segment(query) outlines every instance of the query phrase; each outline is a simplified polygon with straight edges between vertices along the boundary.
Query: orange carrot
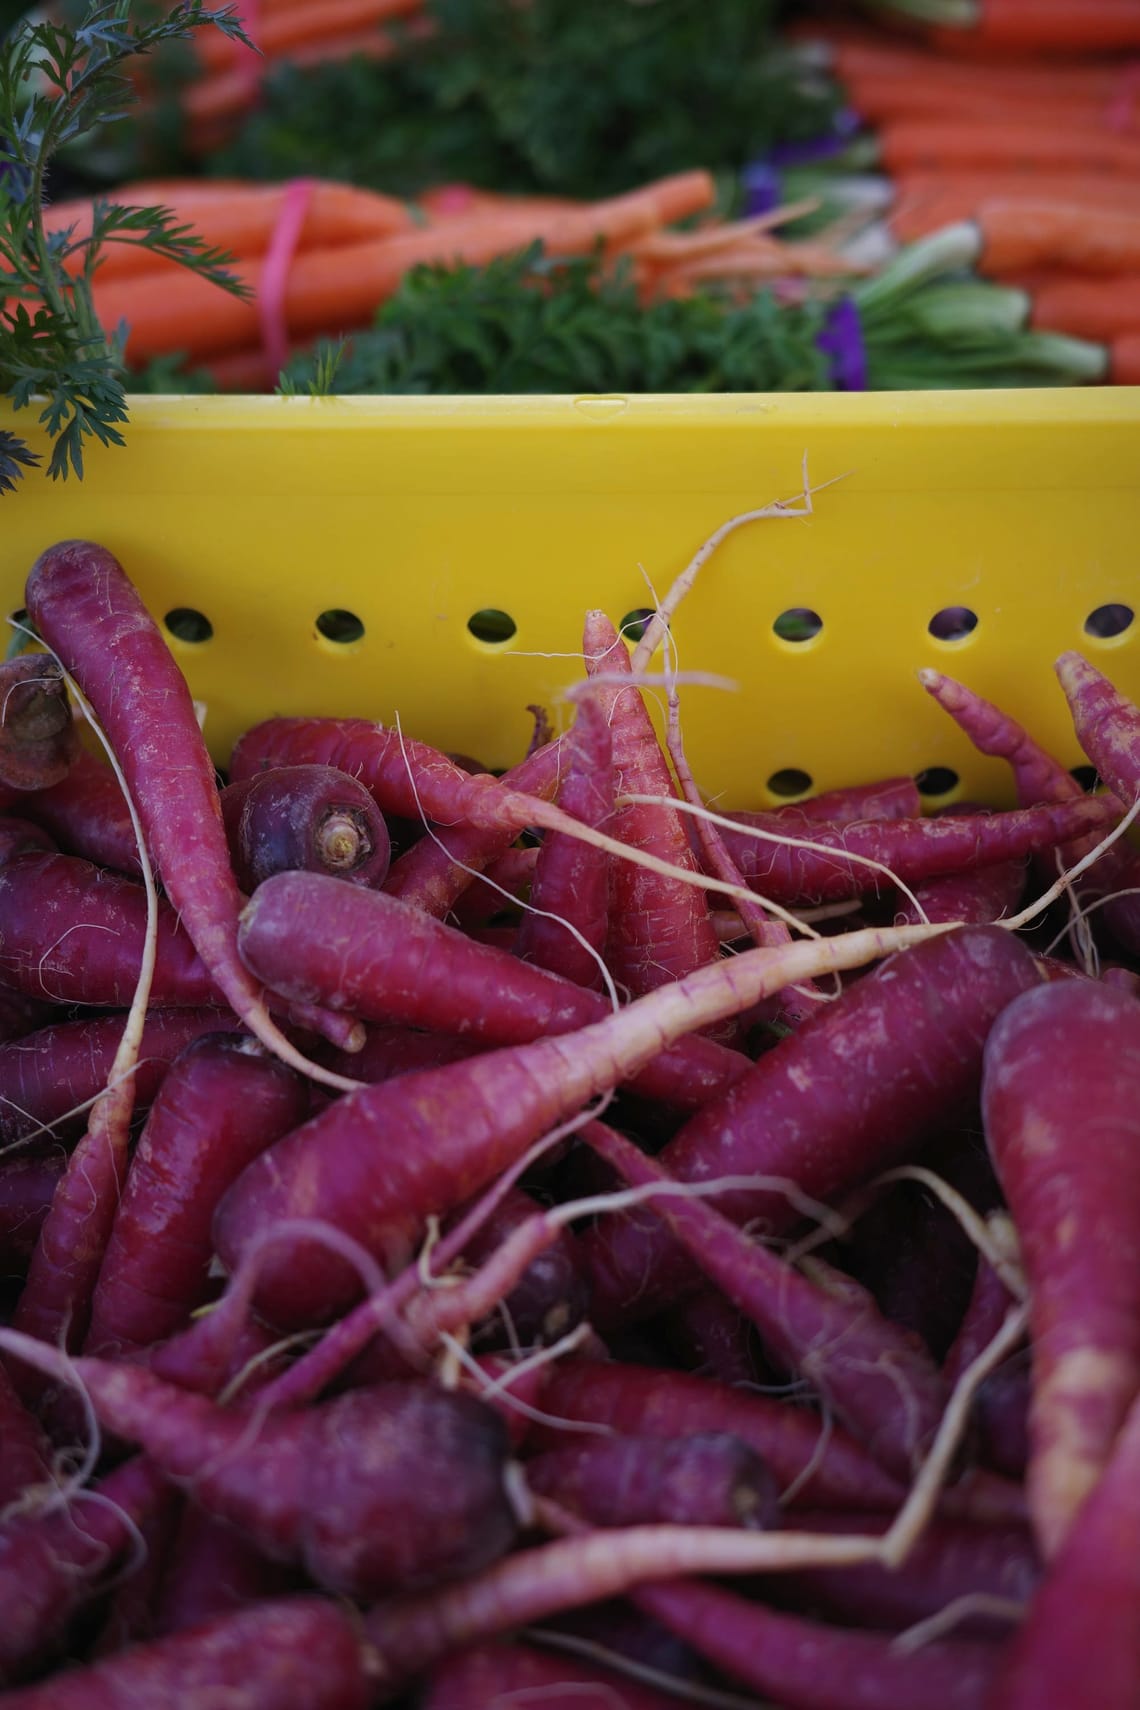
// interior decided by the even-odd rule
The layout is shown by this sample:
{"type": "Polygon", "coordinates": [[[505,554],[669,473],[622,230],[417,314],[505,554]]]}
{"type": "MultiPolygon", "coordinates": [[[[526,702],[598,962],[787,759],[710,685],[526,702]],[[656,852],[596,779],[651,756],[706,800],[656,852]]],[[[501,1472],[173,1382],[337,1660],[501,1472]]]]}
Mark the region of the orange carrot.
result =
{"type": "Polygon", "coordinates": [[[1127,334],[1113,340],[1110,347],[1110,365],[1109,374],[1112,383],[1120,385],[1140,386],[1140,334],[1127,334]]]}
{"type": "MultiPolygon", "coordinates": [[[[212,245],[242,258],[264,255],[280,220],[287,186],[250,184],[222,191],[209,184],[179,189],[172,184],[162,204],[172,209],[179,223],[188,225],[212,245]]],[[[298,247],[303,250],[355,244],[414,229],[415,223],[407,206],[394,198],[375,192],[327,181],[314,181],[306,206],[298,247]]],[[[102,281],[163,272],[162,260],[144,247],[117,242],[104,247],[98,275],[102,281]]],[[[74,225],[77,238],[91,231],[93,203],[86,199],[56,204],[44,218],[49,233],[74,225]]],[[[111,199],[132,206],[148,206],[149,187],[128,185],[110,192],[111,199]]]]}
{"type": "Polygon", "coordinates": [[[532,196],[484,190],[464,183],[433,186],[418,197],[417,204],[433,225],[458,220],[467,220],[487,214],[513,214],[546,216],[572,209],[579,209],[589,204],[561,197],[532,196]]]}
{"type": "Polygon", "coordinates": [[[1104,343],[1125,335],[1140,334],[1140,272],[1102,279],[1060,277],[1039,287],[1033,297],[1031,322],[1034,327],[1104,343]]]}
{"type": "Polygon", "coordinates": [[[1110,130],[1119,135],[1140,132],[1140,112],[1134,107],[1121,107],[1119,115],[1104,98],[1073,94],[1039,94],[990,86],[970,88],[923,77],[908,78],[864,79],[848,86],[855,108],[864,120],[875,125],[911,119],[943,119],[949,121],[979,121],[1098,131],[1110,130]]]}
{"type": "MultiPolygon", "coordinates": [[[[936,174],[906,175],[898,183],[896,201],[888,217],[889,227],[896,240],[909,243],[942,227],[976,217],[984,203],[998,199],[1004,202],[1039,206],[1042,201],[1083,207],[1089,220],[1119,211],[1140,213],[1140,185],[1134,186],[1119,178],[1095,178],[1077,175],[978,174],[940,176],[936,174]]],[[[989,261],[987,272],[1007,272],[989,261]]]]}
{"type": "Polygon", "coordinates": [[[1037,202],[996,198],[981,203],[975,217],[983,237],[982,269],[1002,272],[1044,266],[1061,267],[1076,273],[1111,275],[1140,272],[1140,211],[1097,209],[1094,214],[1082,203],[1041,200],[1037,202]]]}
{"type": "Polygon", "coordinates": [[[880,158],[891,173],[902,173],[917,169],[994,168],[1110,173],[1140,177],[1140,140],[1116,136],[1112,132],[1072,131],[1062,125],[1020,125],[1015,122],[972,122],[963,124],[937,119],[901,121],[885,126],[879,134],[880,158]]]}
{"type": "MultiPolygon", "coordinates": [[[[554,254],[580,254],[590,251],[599,240],[618,247],[651,228],[703,211],[715,201],[715,184],[708,172],[695,171],[666,178],[619,197],[537,219],[501,216],[414,230],[372,243],[302,252],[293,262],[285,295],[285,319],[291,335],[306,334],[362,325],[397,288],[408,269],[421,262],[483,264],[541,238],[554,254]]],[[[188,271],[179,268],[155,288],[155,272],[134,280],[95,282],[95,308],[104,327],[128,321],[127,360],[137,364],[176,349],[195,360],[254,346],[260,336],[257,302],[240,300],[188,271]]],[[[237,270],[256,292],[261,285],[261,263],[252,260],[237,270]]]]}
{"type": "Polygon", "coordinates": [[[854,32],[838,32],[831,28],[806,26],[803,33],[823,41],[831,49],[833,70],[856,97],[863,80],[922,80],[928,84],[967,89],[1000,86],[1013,92],[1063,99],[1071,95],[1109,102],[1121,91],[1122,69],[1114,65],[1077,64],[965,62],[931,52],[927,46],[909,46],[854,32]]]}
{"type": "Polygon", "coordinates": [[[967,33],[977,47],[1015,49],[1022,52],[1047,51],[1105,52],[1140,46],[1140,10],[1134,0],[978,0],[978,20],[968,31],[946,28],[932,30],[930,38],[936,45],[948,45],[967,33]]]}
{"type": "MultiPolygon", "coordinates": [[[[310,0],[309,4],[300,4],[262,16],[251,36],[262,55],[269,59],[289,57],[298,46],[401,19],[421,10],[424,0],[310,0]]],[[[217,32],[201,32],[195,43],[198,62],[204,69],[217,71],[231,68],[238,56],[249,51],[217,32]]]]}

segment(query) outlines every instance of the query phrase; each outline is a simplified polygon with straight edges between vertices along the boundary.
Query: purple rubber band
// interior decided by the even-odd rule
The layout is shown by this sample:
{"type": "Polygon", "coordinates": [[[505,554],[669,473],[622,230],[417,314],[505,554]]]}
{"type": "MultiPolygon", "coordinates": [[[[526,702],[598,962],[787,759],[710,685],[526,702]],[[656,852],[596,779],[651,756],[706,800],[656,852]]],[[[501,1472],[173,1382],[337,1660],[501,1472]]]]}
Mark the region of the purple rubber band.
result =
{"type": "Polygon", "coordinates": [[[832,128],[827,134],[805,141],[777,144],[769,152],[767,160],[779,169],[810,164],[831,158],[845,149],[853,136],[861,127],[860,117],[853,109],[845,108],[835,115],[832,128]]]}
{"type": "Polygon", "coordinates": [[[867,362],[857,307],[850,297],[842,297],[833,305],[816,340],[818,348],[830,359],[831,377],[838,390],[863,391],[867,389],[867,362]]]}
{"type": "Polygon", "coordinates": [[[744,195],[744,217],[753,217],[766,214],[779,207],[783,199],[782,189],[779,175],[776,169],[764,161],[755,161],[742,171],[741,182],[744,195]]]}

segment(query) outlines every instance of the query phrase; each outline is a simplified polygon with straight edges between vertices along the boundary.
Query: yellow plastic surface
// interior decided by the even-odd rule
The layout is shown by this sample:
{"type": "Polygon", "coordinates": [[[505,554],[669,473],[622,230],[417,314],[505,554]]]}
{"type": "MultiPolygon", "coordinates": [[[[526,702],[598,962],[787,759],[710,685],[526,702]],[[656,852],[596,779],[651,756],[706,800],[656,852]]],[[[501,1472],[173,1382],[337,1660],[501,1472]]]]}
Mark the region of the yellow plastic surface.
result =
{"type": "MultiPolygon", "coordinates": [[[[0,503],[0,590],[7,610],[21,605],[24,574],[39,551],[61,537],[93,537],[116,553],[157,616],[189,607],[210,619],[212,640],[171,645],[206,713],[205,733],[220,764],[245,725],[276,712],[364,714],[499,768],[520,759],[531,734],[527,703],[545,704],[557,726],[571,717],[561,692],[580,677],[581,621],[586,608],[603,607],[616,622],[664,591],[704,539],[730,515],[798,492],[803,458],[819,491],[811,519],[763,522],[738,531],[709,562],[674,623],[682,669],[734,678],[736,693],[694,683],[683,689],[684,736],[702,790],[728,806],[769,805],[772,774],[796,767],[819,789],[885,774],[951,767],[962,781],[949,795],[1009,800],[1007,768],[979,758],[914,680],[917,667],[936,664],[1008,708],[1069,765],[1081,761],[1051,662],[1076,646],[1140,700],[1140,618],[1111,642],[1084,633],[1087,614],[1110,602],[1140,607],[1140,389],[893,395],[446,399],[136,399],[125,450],[90,452],[86,481],[52,484],[36,473],[0,503]],[[938,643],[927,630],[933,614],[952,605],[972,608],[978,628],[960,643],[938,643]],[[489,607],[509,614],[518,628],[510,642],[490,646],[468,633],[468,618],[489,607]],[[783,643],[772,624],[788,608],[809,608],[823,619],[815,640],[783,643]],[[355,613],[365,634],[348,646],[320,636],[316,619],[329,609],[355,613]]],[[[0,421],[29,433],[30,411],[0,421]]]]}

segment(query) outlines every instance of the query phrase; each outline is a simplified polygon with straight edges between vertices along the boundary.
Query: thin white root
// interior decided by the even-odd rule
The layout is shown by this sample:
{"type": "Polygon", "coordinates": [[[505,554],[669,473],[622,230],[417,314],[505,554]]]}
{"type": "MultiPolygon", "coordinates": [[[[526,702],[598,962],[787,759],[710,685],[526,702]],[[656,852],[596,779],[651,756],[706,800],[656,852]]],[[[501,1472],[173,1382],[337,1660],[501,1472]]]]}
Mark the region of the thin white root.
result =
{"type": "Polygon", "coordinates": [[[933,1615],[900,1632],[893,1640],[891,1648],[900,1654],[912,1654],[931,1642],[942,1638],[962,1622],[975,1615],[991,1616],[1015,1624],[1025,1617],[1026,1605],[1016,1599],[1004,1598],[995,1594],[975,1592],[966,1594],[952,1601],[933,1615]]]}
{"type": "Polygon", "coordinates": [[[1028,1323],[1028,1308],[1020,1303],[1009,1312],[993,1339],[963,1372],[953,1390],[933,1442],[905,1503],[880,1542],[879,1556],[886,1566],[899,1567],[929,1520],[967,1426],[971,1407],[980,1385],[1022,1338],[1028,1323]]]}
{"type": "Polygon", "coordinates": [[[996,1242],[987,1220],[981,1217],[961,1194],[936,1173],[922,1166],[904,1165],[887,1171],[874,1178],[868,1185],[871,1189],[904,1181],[913,1181],[921,1184],[934,1194],[956,1219],[971,1241],[997,1274],[1009,1293],[1017,1300],[1024,1301],[1028,1298],[1028,1288],[1022,1269],[1007,1245],[996,1242]]]}
{"type": "Polygon", "coordinates": [[[1073,882],[1094,864],[1108,848],[1113,846],[1124,836],[1140,814],[1140,795],[1114,827],[1079,861],[1066,871],[1036,899],[1015,915],[996,923],[1010,930],[1016,930],[1033,920],[1069,889],[1073,882]]]}

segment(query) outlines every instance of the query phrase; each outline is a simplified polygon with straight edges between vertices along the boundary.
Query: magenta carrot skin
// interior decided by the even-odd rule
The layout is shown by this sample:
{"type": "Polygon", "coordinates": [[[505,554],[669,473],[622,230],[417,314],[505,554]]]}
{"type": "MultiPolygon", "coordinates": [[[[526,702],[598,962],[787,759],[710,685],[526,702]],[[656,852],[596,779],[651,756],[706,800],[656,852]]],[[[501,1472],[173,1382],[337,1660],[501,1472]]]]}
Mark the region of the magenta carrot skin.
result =
{"type": "MultiPolygon", "coordinates": [[[[693,887],[621,861],[612,863],[610,927],[606,947],[607,962],[615,979],[637,996],[716,960],[720,948],[705,897],[693,887]]],[[[629,654],[604,612],[587,613],[582,646],[590,678],[616,674],[629,678],[629,687],[602,684],[596,690],[599,708],[610,725],[615,794],[641,793],[670,798],[676,794],[671,773],[639,690],[632,678],[629,654]]],[[[693,873],[697,869],[683,816],[673,808],[631,804],[616,810],[609,829],[614,837],[693,873]]]]}
{"type": "Polygon", "coordinates": [[[1085,1498],[1101,1475],[1125,1415],[1140,1387],[1140,1001],[1095,981],[1053,983],[1017,999],[999,1020],[986,1044],[982,1107],[987,1142],[1016,1227],[1029,1290],[1032,1357],[1031,1454],[1027,1483],[1035,1530],[1046,1560],[1055,1554],[1085,1498]]]}
{"type": "MultiPolygon", "coordinates": [[[[696,1114],[660,1154],[660,1162],[679,1181],[759,1173],[794,1181],[802,1192],[825,1202],[906,1156],[940,1122],[978,1091],[985,1037],[1004,1005],[1039,979],[1031,953],[999,927],[972,927],[933,939],[854,982],[840,998],[762,1057],[734,1088],[696,1114]],[[847,1060],[858,1060],[859,1075],[836,1070],[847,1060]]],[[[592,1321],[599,1327],[664,1307],[693,1285],[699,1273],[671,1240],[657,1214],[647,1209],[608,1217],[581,1237],[593,1289],[592,1321]]],[[[787,1230],[801,1214],[778,1192],[731,1190],[710,1201],[737,1224],[761,1218],[766,1233],[787,1230]]]]}
{"type": "Polygon", "coordinates": [[[868,820],[891,820],[917,817],[922,811],[922,798],[913,777],[903,775],[858,786],[841,788],[817,794],[772,810],[777,816],[794,821],[799,815],[812,822],[823,822],[839,825],[868,820]]]}
{"type": "Polygon", "coordinates": [[[1140,1700],[1140,1529],[1140,1398],[1134,1400],[1106,1467],[1051,1564],[1023,1623],[1007,1650],[986,1710],[1066,1710],[1089,1700],[1089,1659],[1095,1659],[1094,1701],[1098,1710],[1131,1710],[1140,1700]]]}
{"type": "MultiPolygon", "coordinates": [[[[531,908],[524,912],[515,949],[518,957],[590,989],[599,989],[603,982],[599,959],[605,944],[609,920],[610,858],[607,853],[561,832],[548,832],[540,849],[529,900],[531,908]],[[573,925],[594,954],[572,935],[563,921],[573,925]]],[[[579,701],[575,721],[566,743],[566,768],[557,797],[558,805],[587,825],[608,830],[614,803],[614,775],[611,730],[595,700],[588,696],[579,701]]]]}
{"type": "MultiPolygon", "coordinates": [[[[728,1432],[748,1444],[770,1467],[782,1490],[786,1489],[812,1466],[812,1472],[796,1495],[796,1504],[893,1511],[905,1492],[841,1427],[833,1428],[824,1441],[821,1417],[806,1409],[791,1407],[781,1400],[690,1375],[648,1367],[578,1360],[551,1368],[539,1406],[553,1418],[606,1424],[624,1435],[673,1438],[681,1434],[711,1431],[728,1432]]],[[[534,1425],[530,1438],[536,1449],[560,1446],[577,1438],[551,1425],[534,1425]]]]}
{"type": "MultiPolygon", "coordinates": [[[[0,979],[13,989],[48,1001],[125,1008],[130,1004],[138,978],[145,929],[146,897],[140,884],[66,854],[22,855],[0,870],[0,979]]],[[[158,900],[157,959],[150,1001],[159,1006],[202,1006],[220,1001],[221,994],[170,903],[158,900]]]]}
{"type": "Polygon", "coordinates": [[[0,1513],[27,1496],[32,1487],[50,1481],[53,1456],[52,1447],[35,1416],[24,1406],[4,1367],[0,1365],[0,1513]]]}
{"type": "Polygon", "coordinates": [[[943,1372],[952,1386],[995,1336],[1013,1303],[1013,1299],[1000,1277],[983,1255],[979,1254],[975,1278],[968,1305],[956,1335],[943,1362],[943,1372]]]}
{"type": "Polygon", "coordinates": [[[33,822],[4,814],[0,819],[0,866],[5,865],[20,855],[51,853],[55,851],[56,845],[49,832],[33,822]]]}
{"type": "MultiPolygon", "coordinates": [[[[351,1012],[365,1020],[402,1024],[463,1035],[493,1046],[511,1045],[572,1031],[612,1013],[607,999],[492,946],[473,943],[470,937],[395,898],[309,873],[278,874],[261,885],[244,909],[239,930],[239,952],[256,977],[281,995],[351,1012]]],[[[747,1058],[712,1042],[693,1039],[678,1042],[641,1070],[635,1086],[643,1093],[692,1108],[748,1071],[747,1058]]]]}
{"type": "Polygon", "coordinates": [[[1027,865],[1024,859],[978,867],[972,871],[929,879],[912,887],[917,905],[902,897],[894,917],[896,924],[913,923],[923,918],[932,922],[957,920],[965,924],[981,924],[997,921],[1016,913],[1025,890],[1027,865]]]}
{"type": "Polygon", "coordinates": [[[456,901],[450,912],[451,921],[465,930],[487,926],[495,916],[507,911],[518,912],[520,899],[529,892],[541,850],[538,845],[512,847],[494,861],[481,876],[473,879],[456,901]]]}
{"type": "Polygon", "coordinates": [[[55,784],[65,777],[78,751],[78,738],[59,664],[41,654],[29,654],[0,662],[0,785],[22,792],[55,784]]]}
{"type": "Polygon", "coordinates": [[[271,1559],[298,1564],[321,1588],[353,1597],[370,1597],[398,1588],[430,1586],[480,1569],[510,1546],[517,1528],[504,1482],[508,1446],[506,1430],[495,1412],[468,1394],[444,1391],[427,1383],[395,1383],[352,1392],[301,1412],[273,1415],[251,1431],[248,1417],[166,1383],[141,1367],[83,1357],[76,1367],[103,1427],[140,1446],[165,1476],[184,1488],[200,1508],[239,1529],[271,1559]]]}
{"type": "Polygon", "coordinates": [[[730,1591],[691,1579],[664,1585],[645,1585],[633,1593],[635,1603],[732,1677],[790,1710],[919,1710],[983,1710],[1001,1649],[980,1641],[936,1641],[911,1652],[897,1652],[887,1635],[832,1627],[777,1612],[730,1591]]]}
{"type": "Polygon", "coordinates": [[[137,1457],[114,1470],[95,1487],[103,1501],[87,1500],[81,1492],[66,1509],[13,1516],[0,1526],[0,1606],[5,1614],[0,1626],[0,1686],[25,1678],[60,1646],[72,1617],[103,1590],[107,1576],[132,1549],[135,1535],[131,1527],[141,1525],[168,1488],[155,1467],[144,1457],[137,1457]]]}
{"type": "Polygon", "coordinates": [[[1132,806],[1140,792],[1140,709],[1115,688],[1109,680],[1078,653],[1071,651],[1061,655],[1056,664],[1057,673],[1068,702],[1077,736],[1082,748],[1104,782],[1127,808],[1132,806]]]}
{"type": "MultiPolygon", "coordinates": [[[[502,1313],[490,1316],[474,1334],[475,1344],[481,1347],[501,1346],[510,1327],[519,1344],[525,1347],[555,1342],[588,1316],[589,1292],[580,1267],[576,1244],[570,1230],[562,1229],[549,1247],[535,1258],[503,1302],[502,1313]]],[[[511,1188],[477,1233],[463,1248],[466,1266],[473,1271],[486,1262],[502,1241],[520,1224],[541,1214],[541,1208],[530,1195],[518,1188],[511,1188]]]]}
{"type": "MultiPolygon", "coordinates": [[[[451,815],[394,862],[385,885],[386,892],[438,918],[444,917],[472,883],[472,872],[483,872],[495,861],[509,854],[520,827],[513,821],[504,827],[471,826],[454,822],[455,815],[451,815]]],[[[563,763],[562,739],[538,748],[499,780],[504,788],[544,799],[555,796],[563,763]]]]}
{"type": "Polygon", "coordinates": [[[140,1525],[136,1560],[125,1565],[113,1586],[106,1616],[89,1653],[92,1662],[154,1638],[157,1597],[184,1504],[182,1496],[168,1485],[140,1525]]]}
{"type": "Polygon", "coordinates": [[[134,1155],[95,1288],[86,1350],[104,1355],[141,1348],[172,1335],[208,1297],[212,1218],[219,1199],[249,1161],[308,1116],[308,1096],[302,1080],[248,1036],[221,1032],[194,1040],[172,1063],[154,1101],[134,1155]]]}
{"type": "Polygon", "coordinates": [[[692,1295],[672,1308],[662,1326],[670,1351],[682,1370],[729,1384],[756,1386],[773,1379],[762,1364],[755,1328],[718,1290],[711,1289],[692,1295]]]}
{"type": "Polygon", "coordinates": [[[274,872],[298,869],[325,873],[358,884],[380,887],[390,865],[390,840],[385,820],[367,790],[354,778],[331,767],[309,765],[277,768],[223,788],[219,797],[235,875],[240,888],[248,893],[274,872]]]}
{"type": "Polygon", "coordinates": [[[24,1270],[34,1248],[57,1185],[66,1165],[66,1159],[57,1152],[44,1157],[14,1158],[0,1163],[0,1265],[6,1275],[24,1270]]]}
{"type": "MultiPolygon", "coordinates": [[[[258,1386],[268,1382],[288,1364],[289,1350],[280,1350],[275,1364],[269,1351],[279,1349],[280,1337],[255,1317],[249,1315],[236,1328],[216,1310],[193,1319],[189,1327],[145,1351],[142,1361],[153,1374],[183,1389],[214,1399],[238,1376],[252,1368],[251,1382],[256,1378],[258,1386]]],[[[247,1384],[242,1393],[252,1393],[247,1384]]]]}
{"type": "MultiPolygon", "coordinates": [[[[60,1021],[0,1046],[0,1142],[8,1144],[30,1137],[35,1129],[48,1128],[43,1144],[79,1136],[87,1125],[85,1105],[105,1087],[126,1018],[119,1013],[77,1021],[60,1021]]],[[[232,1029],[233,1018],[224,1008],[152,1008],[145,1023],[134,1084],[136,1111],[149,1107],[173,1058],[199,1035],[232,1029]]]]}
{"type": "Polygon", "coordinates": [[[65,779],[54,785],[27,796],[25,811],[52,834],[62,851],[125,874],[139,876],[141,870],[138,847],[125,796],[111,767],[86,750],[80,750],[65,779]]]}
{"type": "MultiPolygon", "coordinates": [[[[908,1552],[904,1566],[898,1570],[867,1563],[848,1566],[827,1566],[797,1570],[781,1583],[827,1616],[847,1624],[896,1631],[934,1616],[960,1598],[976,1593],[1028,1604],[1041,1578],[1040,1563],[1029,1528],[1007,1525],[974,1525],[939,1517],[929,1523],[908,1552]]],[[[797,1528],[832,1533],[885,1532],[890,1516],[857,1516],[823,1511],[797,1515],[797,1528]]],[[[955,1625],[954,1636],[1005,1639],[1012,1631],[1011,1620],[977,1612],[955,1625]]]]}
{"type": "Polygon", "coordinates": [[[258,1604],[188,1631],[133,1648],[87,1667],[76,1668],[8,1695],[4,1710],[140,1710],[140,1706],[242,1706],[242,1710],[348,1710],[371,1710],[380,1668],[377,1660],[361,1642],[356,1619],[343,1605],[319,1597],[299,1596],[258,1604]]]}
{"type": "Polygon", "coordinates": [[[153,1635],[161,1637],[186,1630],[290,1591],[287,1571],[261,1554],[239,1533],[187,1502],[181,1512],[153,1607],[153,1635]]]}
{"type": "Polygon", "coordinates": [[[86,541],[65,541],[39,556],[27,579],[24,602],[38,632],[73,675],[95,711],[120,764],[160,878],[178,920],[216,984],[243,1023],[284,1060],[299,1063],[299,1056],[269,1016],[262,994],[236,955],[236,934],[241,898],[231,870],[212,763],[198,726],[189,689],[158,628],[118,561],[105,549],[86,541]]]}
{"type": "Polygon", "coordinates": [[[533,1457],[526,1462],[526,1480],[531,1489],[599,1526],[620,1526],[659,1523],[736,1526],[766,1531],[779,1523],[778,1491],[772,1474],[757,1454],[738,1438],[725,1431],[677,1435],[674,1439],[620,1436],[582,1439],[533,1457]]]}
{"type": "Polygon", "coordinates": [[[1111,800],[1082,796],[1069,802],[999,813],[904,820],[865,821],[838,827],[808,823],[796,830],[776,816],[749,815],[746,822],[777,834],[801,837],[825,846],[826,854],[791,847],[724,829],[725,843],[749,885],[765,896],[784,905],[813,905],[881,891],[892,882],[885,874],[848,857],[856,856],[876,861],[907,884],[1044,851],[1093,831],[1107,832],[1119,814],[1111,800]]]}
{"type": "MultiPolygon", "coordinates": [[[[852,1278],[842,1278],[842,1287],[820,1287],[766,1247],[750,1239],[705,1201],[663,1194],[658,1212],[708,1277],[757,1326],[765,1346],[781,1364],[805,1377],[835,1415],[888,1470],[904,1479],[913,1470],[941,1420],[948,1393],[936,1367],[917,1338],[882,1317],[870,1293],[852,1278]]],[[[582,1139],[615,1166],[629,1186],[672,1181],[668,1172],[624,1137],[597,1121],[583,1129],[582,1139]]]]}
{"type": "Polygon", "coordinates": [[[517,1643],[489,1644],[469,1648],[443,1660],[426,1681],[418,1710],[676,1710],[685,1700],[650,1688],[626,1676],[551,1650],[540,1650],[517,1643]]]}

